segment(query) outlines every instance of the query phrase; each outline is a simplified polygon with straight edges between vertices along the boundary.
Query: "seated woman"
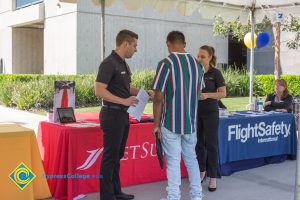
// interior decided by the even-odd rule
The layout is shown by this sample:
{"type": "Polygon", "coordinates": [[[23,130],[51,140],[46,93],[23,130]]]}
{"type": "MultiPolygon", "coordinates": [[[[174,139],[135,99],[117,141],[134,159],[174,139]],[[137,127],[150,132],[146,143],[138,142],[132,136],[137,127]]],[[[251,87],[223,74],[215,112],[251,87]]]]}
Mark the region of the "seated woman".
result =
{"type": "Polygon", "coordinates": [[[293,99],[289,92],[287,88],[287,84],[285,80],[283,79],[277,79],[275,82],[275,92],[271,94],[268,95],[265,101],[264,106],[264,110],[267,111],[273,111],[271,110],[282,112],[292,112],[292,105],[293,99]]]}

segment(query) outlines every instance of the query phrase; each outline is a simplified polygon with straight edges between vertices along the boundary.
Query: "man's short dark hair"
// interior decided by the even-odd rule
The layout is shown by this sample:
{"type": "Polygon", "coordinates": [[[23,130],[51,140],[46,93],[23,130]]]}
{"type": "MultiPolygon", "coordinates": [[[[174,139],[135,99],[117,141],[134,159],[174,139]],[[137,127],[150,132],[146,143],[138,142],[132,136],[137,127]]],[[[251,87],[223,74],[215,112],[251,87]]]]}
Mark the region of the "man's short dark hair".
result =
{"type": "Polygon", "coordinates": [[[185,44],[185,37],[183,33],[179,31],[173,31],[169,33],[167,37],[167,42],[176,43],[174,42],[179,42],[183,44],[185,44]]]}
{"type": "Polygon", "coordinates": [[[122,30],[117,34],[116,41],[116,45],[119,46],[125,41],[129,42],[130,44],[133,40],[133,38],[138,39],[138,35],[135,33],[129,30],[122,30]]]}

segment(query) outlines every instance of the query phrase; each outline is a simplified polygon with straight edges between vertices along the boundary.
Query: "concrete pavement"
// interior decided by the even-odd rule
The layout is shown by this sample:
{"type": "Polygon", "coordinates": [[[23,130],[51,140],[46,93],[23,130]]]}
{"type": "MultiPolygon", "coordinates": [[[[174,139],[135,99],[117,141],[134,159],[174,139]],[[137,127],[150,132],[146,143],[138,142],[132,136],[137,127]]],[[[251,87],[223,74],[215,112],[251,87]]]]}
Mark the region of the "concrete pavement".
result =
{"type": "Polygon", "coordinates": [[[46,116],[44,116],[28,112],[10,108],[0,105],[0,124],[18,124],[34,130],[37,135],[38,125],[41,120],[42,121],[46,120],[46,116]]]}
{"type": "MultiPolygon", "coordinates": [[[[202,184],[204,195],[203,200],[294,200],[294,191],[296,168],[296,161],[291,161],[289,160],[279,164],[272,164],[248,170],[237,172],[229,176],[222,177],[218,182],[217,190],[214,192],[209,192],[207,188],[208,186],[208,180],[202,184]]],[[[166,193],[165,188],[167,184],[166,181],[153,183],[127,187],[123,189],[126,193],[130,193],[135,195],[135,200],[159,200],[166,197],[166,193]]],[[[189,187],[187,179],[183,179],[181,188],[182,194],[181,200],[189,200],[189,187]]],[[[93,193],[86,196],[83,200],[99,200],[100,196],[99,193],[93,193]]]]}
{"type": "MultiPolygon", "coordinates": [[[[216,192],[209,192],[207,188],[208,180],[202,184],[205,197],[202,200],[294,200],[294,190],[296,170],[296,161],[286,161],[279,164],[272,164],[257,168],[238,172],[218,180],[218,186],[216,192]]],[[[37,134],[38,124],[41,121],[46,120],[45,116],[35,114],[5,107],[0,105],[0,124],[5,123],[14,123],[22,125],[35,130],[37,134]]],[[[124,191],[130,193],[135,194],[135,200],[158,200],[167,196],[165,191],[166,181],[161,182],[132,186],[124,188],[124,191]]],[[[182,200],[189,200],[188,189],[188,179],[183,179],[181,188],[182,194],[182,200]]],[[[99,200],[99,193],[95,193],[84,196],[83,200],[99,200]]]]}

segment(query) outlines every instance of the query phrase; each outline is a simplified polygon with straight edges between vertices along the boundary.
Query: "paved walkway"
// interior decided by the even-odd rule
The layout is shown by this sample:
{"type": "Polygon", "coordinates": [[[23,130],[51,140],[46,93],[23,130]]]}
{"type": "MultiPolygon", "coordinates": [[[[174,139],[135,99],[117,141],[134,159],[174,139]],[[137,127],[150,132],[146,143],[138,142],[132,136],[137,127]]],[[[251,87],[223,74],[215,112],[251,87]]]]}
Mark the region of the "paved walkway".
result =
{"type": "MultiPolygon", "coordinates": [[[[214,192],[209,192],[207,188],[208,186],[208,180],[202,184],[203,188],[204,196],[203,200],[294,200],[294,191],[296,168],[296,161],[286,161],[279,164],[272,164],[257,168],[238,172],[233,174],[230,176],[222,177],[218,182],[217,190],[214,192]]],[[[164,180],[163,182],[159,182],[128,187],[124,188],[124,191],[128,193],[135,194],[135,200],[159,200],[162,198],[166,197],[165,187],[167,183],[164,180]]],[[[183,179],[181,188],[182,194],[181,200],[188,200],[190,199],[188,194],[189,188],[187,179],[183,179]]],[[[99,200],[99,193],[88,194],[83,200],[99,200]]]]}
{"type": "Polygon", "coordinates": [[[0,105],[0,124],[8,124],[6,123],[13,124],[19,124],[26,127],[33,129],[37,135],[38,125],[40,121],[44,121],[46,120],[46,116],[39,115],[24,111],[21,111],[16,109],[8,108],[4,106],[0,105]]]}
{"type": "MultiPolygon", "coordinates": [[[[286,161],[279,164],[272,164],[257,168],[238,172],[227,177],[223,177],[218,182],[218,187],[216,191],[212,193],[207,190],[208,180],[203,185],[203,189],[205,196],[203,200],[294,200],[294,191],[296,168],[296,161],[286,161]]],[[[15,123],[34,129],[37,134],[38,124],[41,121],[46,120],[46,117],[39,115],[4,107],[0,105],[0,123],[15,123]]],[[[135,200],[157,200],[166,197],[165,186],[166,188],[166,181],[128,187],[123,190],[129,193],[135,194],[135,200]]],[[[182,200],[189,200],[188,193],[188,183],[187,179],[183,179],[182,184],[182,200]]],[[[82,200],[99,200],[99,193],[95,193],[93,194],[89,194],[82,200]]]]}

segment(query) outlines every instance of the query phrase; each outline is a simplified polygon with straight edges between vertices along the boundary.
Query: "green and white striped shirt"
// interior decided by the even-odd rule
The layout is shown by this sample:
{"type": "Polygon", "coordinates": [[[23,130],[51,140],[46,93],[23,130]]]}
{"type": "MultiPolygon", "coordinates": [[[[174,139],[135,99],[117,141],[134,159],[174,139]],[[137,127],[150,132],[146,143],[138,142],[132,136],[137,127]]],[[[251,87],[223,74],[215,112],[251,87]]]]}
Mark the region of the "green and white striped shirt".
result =
{"type": "Polygon", "coordinates": [[[152,88],[157,91],[164,92],[163,106],[161,118],[161,125],[173,132],[179,134],[188,134],[196,132],[197,116],[197,110],[198,102],[203,84],[203,76],[204,72],[201,63],[188,53],[177,53],[173,52],[166,58],[159,62],[153,83],[152,88]]]}

